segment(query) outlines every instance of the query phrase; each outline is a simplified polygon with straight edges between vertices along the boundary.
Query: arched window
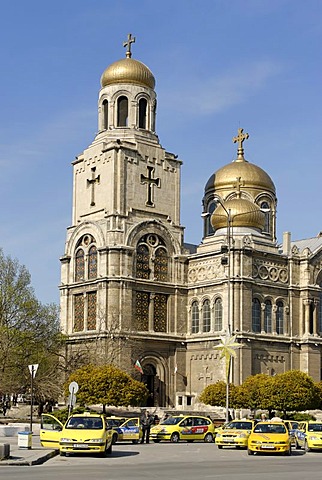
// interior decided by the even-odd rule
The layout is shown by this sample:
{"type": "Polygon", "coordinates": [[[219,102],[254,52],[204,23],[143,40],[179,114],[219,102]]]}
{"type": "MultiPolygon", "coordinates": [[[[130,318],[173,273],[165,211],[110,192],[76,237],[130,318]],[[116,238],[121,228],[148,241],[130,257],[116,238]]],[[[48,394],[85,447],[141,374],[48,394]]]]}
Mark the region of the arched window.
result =
{"type": "Polygon", "coordinates": [[[197,303],[196,301],[192,303],[192,309],[191,313],[192,323],[192,330],[191,328],[192,333],[198,333],[199,331],[199,310],[198,301],[197,303]]]}
{"type": "Polygon", "coordinates": [[[272,304],[270,300],[266,300],[268,301],[265,301],[264,318],[264,329],[265,333],[271,333],[272,331],[272,304]]]}
{"type": "Polygon", "coordinates": [[[255,297],[252,302],[252,331],[257,333],[261,331],[261,306],[259,300],[255,297]]]}
{"type": "Polygon", "coordinates": [[[211,326],[211,317],[210,302],[208,299],[203,302],[202,316],[203,314],[203,332],[210,332],[211,326]]]}
{"type": "Polygon", "coordinates": [[[128,125],[128,100],[126,96],[122,96],[118,98],[117,105],[117,126],[120,127],[124,127],[128,125]]]}
{"type": "Polygon", "coordinates": [[[270,232],[270,207],[268,203],[266,202],[262,202],[260,206],[260,207],[263,212],[265,216],[265,219],[264,232],[270,232]]]}
{"type": "Polygon", "coordinates": [[[79,281],[84,280],[85,268],[84,252],[83,249],[78,249],[76,253],[75,264],[75,281],[79,281]]]}
{"type": "Polygon", "coordinates": [[[88,255],[88,278],[91,279],[96,278],[97,276],[97,250],[95,246],[91,246],[93,247],[90,247],[88,255]]]}
{"type": "Polygon", "coordinates": [[[139,244],[137,248],[136,267],[136,274],[137,278],[149,279],[150,272],[149,263],[149,256],[150,258],[149,250],[148,246],[143,244],[139,244]]]}
{"type": "Polygon", "coordinates": [[[221,298],[217,298],[215,301],[214,310],[214,330],[217,331],[217,332],[222,330],[223,326],[222,317],[223,319],[222,302],[221,298]]]}
{"type": "Polygon", "coordinates": [[[207,212],[208,214],[206,218],[206,222],[205,235],[208,236],[214,234],[214,230],[211,223],[211,218],[212,214],[216,208],[217,207],[217,203],[214,201],[212,201],[208,206],[207,212]]]}
{"type": "Polygon", "coordinates": [[[139,102],[139,128],[146,129],[147,127],[147,101],[145,98],[141,98],[139,102]]]}
{"type": "Polygon", "coordinates": [[[282,302],[280,301],[275,305],[277,306],[276,313],[276,333],[279,334],[283,334],[284,332],[284,306],[282,302]]]}
{"type": "Polygon", "coordinates": [[[167,252],[165,248],[161,247],[162,248],[157,248],[155,252],[154,269],[154,274],[155,280],[162,281],[167,281],[168,279],[168,257],[167,252]]]}
{"type": "Polygon", "coordinates": [[[108,129],[108,102],[109,101],[105,100],[102,102],[103,114],[103,128],[104,130],[108,129]]]}

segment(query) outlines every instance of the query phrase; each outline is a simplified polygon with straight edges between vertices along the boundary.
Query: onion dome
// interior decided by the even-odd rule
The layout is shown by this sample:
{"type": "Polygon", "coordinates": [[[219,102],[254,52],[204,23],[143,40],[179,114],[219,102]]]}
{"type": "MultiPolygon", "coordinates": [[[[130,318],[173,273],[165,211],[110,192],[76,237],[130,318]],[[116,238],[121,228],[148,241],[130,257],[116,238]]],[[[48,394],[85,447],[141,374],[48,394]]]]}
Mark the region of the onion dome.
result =
{"type": "Polygon", "coordinates": [[[244,157],[243,141],[249,137],[248,133],[244,134],[242,127],[238,131],[238,136],[233,138],[234,143],[238,142],[238,146],[237,159],[216,171],[209,179],[205,187],[205,193],[215,190],[216,192],[221,191],[226,193],[236,190],[236,185],[238,189],[242,186],[242,190],[252,191],[254,194],[263,191],[268,192],[275,195],[276,191],[274,183],[268,174],[262,169],[256,165],[248,162],[244,157]]]}
{"type": "Polygon", "coordinates": [[[228,211],[230,215],[231,227],[243,227],[254,228],[263,231],[265,224],[265,215],[256,204],[244,198],[234,198],[224,202],[224,208],[221,204],[215,209],[211,217],[211,224],[215,231],[221,228],[227,228],[228,224],[228,211]]]}
{"type": "Polygon", "coordinates": [[[146,65],[139,61],[131,58],[132,55],[131,50],[131,44],[135,42],[135,38],[129,33],[127,42],[122,45],[127,47],[126,58],[115,62],[106,68],[101,77],[101,86],[103,87],[114,84],[126,83],[138,85],[154,89],[155,85],[155,79],[151,71],[146,65]]]}

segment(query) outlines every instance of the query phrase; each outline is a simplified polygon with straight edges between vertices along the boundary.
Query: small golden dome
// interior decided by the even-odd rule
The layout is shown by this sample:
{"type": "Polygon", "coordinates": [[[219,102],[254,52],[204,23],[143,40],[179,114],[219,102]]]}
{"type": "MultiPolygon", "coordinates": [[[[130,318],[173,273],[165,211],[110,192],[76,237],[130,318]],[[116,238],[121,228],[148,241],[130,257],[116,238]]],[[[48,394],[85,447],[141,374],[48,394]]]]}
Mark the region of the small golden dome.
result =
{"type": "Polygon", "coordinates": [[[152,73],[148,67],[141,62],[131,58],[125,58],[115,62],[109,66],[107,68],[102,75],[101,80],[101,86],[104,87],[109,85],[123,83],[127,83],[139,85],[154,89],[155,85],[155,79],[152,73]]]}
{"type": "MultiPolygon", "coordinates": [[[[249,227],[258,229],[263,232],[265,224],[265,215],[255,203],[243,198],[233,198],[223,203],[227,211],[230,211],[231,225],[233,227],[249,227]]],[[[211,223],[215,231],[216,230],[227,227],[227,213],[222,205],[218,205],[211,217],[211,223]]]]}

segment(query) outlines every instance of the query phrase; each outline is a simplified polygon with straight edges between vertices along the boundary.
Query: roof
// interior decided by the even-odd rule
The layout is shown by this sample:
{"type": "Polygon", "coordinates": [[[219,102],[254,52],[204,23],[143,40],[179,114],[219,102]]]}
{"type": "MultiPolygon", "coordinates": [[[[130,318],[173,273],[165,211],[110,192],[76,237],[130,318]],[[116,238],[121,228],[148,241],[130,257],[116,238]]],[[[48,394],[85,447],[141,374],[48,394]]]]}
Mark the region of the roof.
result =
{"type": "Polygon", "coordinates": [[[305,248],[309,248],[310,249],[312,253],[314,253],[322,247],[322,236],[318,235],[318,236],[311,238],[294,241],[291,242],[291,247],[296,246],[299,250],[301,254],[305,248]]]}

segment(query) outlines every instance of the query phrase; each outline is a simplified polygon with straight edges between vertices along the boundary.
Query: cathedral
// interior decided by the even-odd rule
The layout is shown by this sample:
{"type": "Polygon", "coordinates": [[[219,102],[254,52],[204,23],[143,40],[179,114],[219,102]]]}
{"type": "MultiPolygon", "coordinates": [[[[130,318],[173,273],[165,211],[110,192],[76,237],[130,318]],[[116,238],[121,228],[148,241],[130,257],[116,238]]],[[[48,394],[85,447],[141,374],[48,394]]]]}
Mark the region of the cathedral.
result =
{"type": "Polygon", "coordinates": [[[294,368],[307,372],[316,382],[321,379],[322,319],[322,234],[310,239],[293,241],[289,232],[284,233],[281,245],[276,239],[276,189],[270,176],[260,167],[247,161],[245,151],[248,135],[240,128],[234,138],[236,157],[234,161],[221,166],[206,179],[200,212],[203,222],[202,242],[198,245],[184,243],[184,228],[180,222],[181,159],[161,146],[156,130],[157,99],[154,76],[147,65],[131,57],[135,38],[129,35],[124,44],[126,55],[106,68],[102,75],[98,101],[98,132],[90,145],[73,162],[73,198],[71,226],[67,230],[65,250],[61,260],[60,302],[62,331],[68,336],[68,350],[70,354],[78,348],[86,348],[98,362],[116,364],[147,385],[150,392],[148,405],[193,410],[199,395],[207,385],[226,378],[226,366],[218,346],[226,339],[233,338],[240,348],[236,348],[230,371],[230,381],[239,385],[250,375],[262,373],[272,376],[294,368]]]}

